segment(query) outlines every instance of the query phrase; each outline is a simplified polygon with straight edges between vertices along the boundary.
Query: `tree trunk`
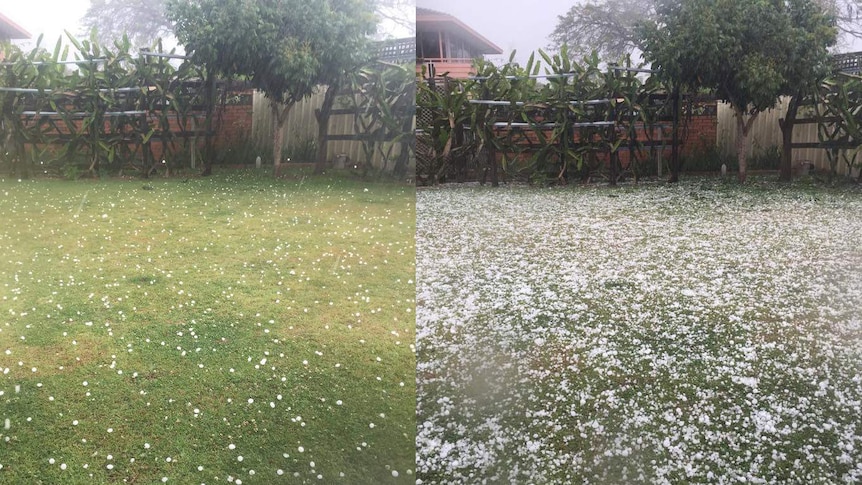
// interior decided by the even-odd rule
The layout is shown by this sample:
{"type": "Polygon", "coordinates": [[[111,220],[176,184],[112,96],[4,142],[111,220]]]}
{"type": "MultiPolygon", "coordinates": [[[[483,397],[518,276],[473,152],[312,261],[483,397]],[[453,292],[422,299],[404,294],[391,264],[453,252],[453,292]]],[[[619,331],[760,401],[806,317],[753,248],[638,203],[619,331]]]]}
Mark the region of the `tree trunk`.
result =
{"type": "Polygon", "coordinates": [[[327,87],[323,102],[321,108],[316,110],[314,114],[318,124],[318,142],[314,173],[319,174],[325,170],[326,166],[327,140],[329,124],[331,113],[337,93],[340,89],[340,81],[335,81],[327,87]]]}
{"type": "Polygon", "coordinates": [[[270,100],[270,104],[273,120],[273,129],[272,133],[273,145],[273,172],[276,177],[280,176],[281,162],[281,158],[283,147],[283,142],[282,129],[287,119],[289,113],[294,104],[293,102],[288,102],[281,108],[276,100],[270,100]]]}
{"type": "Polygon", "coordinates": [[[747,156],[746,149],[748,145],[748,135],[751,127],[759,112],[752,113],[747,121],[744,119],[745,113],[743,108],[734,107],[735,115],[737,123],[737,132],[736,145],[738,165],[738,179],[740,183],[745,183],[747,176],[747,156]]]}
{"type": "MultiPolygon", "coordinates": [[[[410,152],[415,150],[415,136],[411,136],[405,139],[407,140],[401,142],[401,150],[393,171],[394,176],[401,179],[406,178],[409,166],[410,152]]],[[[401,129],[402,133],[410,133],[412,129],[413,118],[405,116],[401,129]]],[[[410,178],[414,178],[411,174],[410,178]]]]}
{"type": "Polygon", "coordinates": [[[214,156],[214,148],[212,132],[213,128],[213,115],[215,100],[215,77],[213,73],[208,72],[205,81],[206,112],[205,119],[205,144],[202,176],[208,176],[212,174],[212,167],[214,156]]]}
{"type": "Polygon", "coordinates": [[[279,108],[277,102],[274,100],[270,100],[270,105],[272,116],[272,134],[271,134],[273,142],[273,173],[277,178],[280,174],[281,157],[283,146],[283,138],[281,135],[282,124],[279,119],[279,108]]]}
{"type": "Polygon", "coordinates": [[[784,181],[791,181],[792,175],[792,140],[794,125],[802,95],[801,91],[790,98],[787,111],[785,118],[780,119],[779,123],[782,133],[782,153],[779,180],[784,181]]]}
{"type": "Polygon", "coordinates": [[[489,159],[490,164],[491,186],[494,187],[498,187],[499,185],[498,167],[496,150],[491,149],[489,153],[490,154],[489,159]]]}

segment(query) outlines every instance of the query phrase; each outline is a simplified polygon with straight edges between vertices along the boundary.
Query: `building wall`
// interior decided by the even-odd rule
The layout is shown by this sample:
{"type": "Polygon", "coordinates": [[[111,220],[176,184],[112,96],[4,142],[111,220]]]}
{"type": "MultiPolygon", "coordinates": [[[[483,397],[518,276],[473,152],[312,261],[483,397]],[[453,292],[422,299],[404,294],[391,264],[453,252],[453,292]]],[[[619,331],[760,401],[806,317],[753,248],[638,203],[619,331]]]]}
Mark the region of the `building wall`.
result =
{"type": "Polygon", "coordinates": [[[417,63],[417,76],[428,76],[428,64],[433,63],[435,71],[436,77],[441,79],[447,73],[449,78],[456,79],[464,79],[475,74],[471,59],[425,59],[417,63]],[[425,71],[423,75],[423,66],[425,71]]]}

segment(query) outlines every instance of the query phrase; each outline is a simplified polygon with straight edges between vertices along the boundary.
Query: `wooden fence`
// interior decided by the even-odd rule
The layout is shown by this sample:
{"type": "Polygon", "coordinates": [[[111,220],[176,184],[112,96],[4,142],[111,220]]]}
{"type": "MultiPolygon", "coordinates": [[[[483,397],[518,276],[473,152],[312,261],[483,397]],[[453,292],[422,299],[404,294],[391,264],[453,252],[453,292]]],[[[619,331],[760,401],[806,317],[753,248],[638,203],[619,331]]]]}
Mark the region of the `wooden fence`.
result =
{"type": "MultiPolygon", "coordinates": [[[[354,114],[336,101],[329,123],[329,135],[334,139],[326,142],[326,159],[335,166],[346,161],[363,163],[365,159],[362,141],[345,139],[357,136],[354,120],[354,114]]],[[[312,140],[317,144],[322,143],[317,138],[318,129],[315,110],[321,107],[324,99],[325,88],[321,87],[315,94],[298,103],[292,108],[284,125],[282,133],[285,141],[284,148],[289,151],[298,149],[312,140]]],[[[260,93],[254,93],[253,105],[252,139],[258,147],[270,147],[268,153],[272,145],[272,127],[273,121],[269,101],[260,93]]],[[[393,169],[395,157],[400,153],[401,145],[397,143],[392,152],[392,157],[386,165],[389,170],[393,169]]],[[[372,159],[372,166],[377,169],[383,167],[384,159],[378,151],[372,159]]],[[[384,142],[383,146],[384,152],[393,144],[384,142]]],[[[411,157],[410,170],[415,169],[415,160],[411,157]]],[[[292,162],[312,162],[315,160],[292,160],[292,162]]]]}
{"type": "MultiPolygon", "coordinates": [[[[786,115],[788,98],[784,97],[773,109],[761,113],[753,124],[749,133],[749,144],[747,153],[749,157],[772,147],[782,147],[782,137],[778,120],[786,115]]],[[[730,154],[735,154],[736,132],[736,122],[733,111],[727,103],[718,103],[718,114],[717,147],[721,153],[730,154]]],[[[817,170],[830,170],[830,165],[827,156],[827,150],[816,148],[795,148],[792,159],[794,165],[804,162],[811,162],[817,170]]],[[[817,123],[799,124],[794,127],[793,143],[818,143],[817,123]]],[[[848,174],[848,168],[845,163],[839,162],[836,168],[839,174],[848,174]]],[[[801,107],[798,118],[806,117],[803,110],[811,108],[801,107]]]]}

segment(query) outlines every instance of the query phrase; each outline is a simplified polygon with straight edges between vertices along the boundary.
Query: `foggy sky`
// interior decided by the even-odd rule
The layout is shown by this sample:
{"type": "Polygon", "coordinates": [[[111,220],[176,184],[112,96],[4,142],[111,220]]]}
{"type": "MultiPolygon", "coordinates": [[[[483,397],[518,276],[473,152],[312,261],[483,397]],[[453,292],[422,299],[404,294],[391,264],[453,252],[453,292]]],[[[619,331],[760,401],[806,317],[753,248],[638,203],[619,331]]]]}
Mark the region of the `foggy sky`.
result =
{"type": "Polygon", "coordinates": [[[85,13],[90,4],[89,0],[3,0],[0,7],[0,11],[14,22],[29,32],[32,36],[32,42],[15,42],[23,47],[33,47],[40,33],[45,35],[41,45],[51,51],[59,37],[65,38],[63,31],[67,30],[74,35],[79,35],[82,30],[80,19],[85,13]]]}
{"type": "MultiPolygon", "coordinates": [[[[35,46],[35,42],[40,34],[45,34],[41,45],[51,51],[59,37],[66,39],[64,29],[68,31],[79,38],[84,37],[85,32],[81,24],[81,20],[90,5],[90,0],[0,0],[0,11],[11,20],[29,32],[32,36],[32,40],[14,42],[26,50],[35,46]]],[[[407,37],[414,35],[401,26],[390,23],[382,27],[390,37],[407,37]]],[[[412,8],[404,14],[411,19],[415,18],[412,8]]]]}
{"type": "MultiPolygon", "coordinates": [[[[537,0],[530,2],[510,0],[416,0],[416,6],[432,9],[453,15],[505,51],[503,56],[499,56],[499,60],[507,61],[511,50],[517,50],[516,60],[523,66],[532,52],[541,49],[547,49],[549,42],[549,36],[557,24],[557,17],[566,13],[578,0],[537,0]]],[[[491,57],[495,62],[498,58],[491,57]]]]}

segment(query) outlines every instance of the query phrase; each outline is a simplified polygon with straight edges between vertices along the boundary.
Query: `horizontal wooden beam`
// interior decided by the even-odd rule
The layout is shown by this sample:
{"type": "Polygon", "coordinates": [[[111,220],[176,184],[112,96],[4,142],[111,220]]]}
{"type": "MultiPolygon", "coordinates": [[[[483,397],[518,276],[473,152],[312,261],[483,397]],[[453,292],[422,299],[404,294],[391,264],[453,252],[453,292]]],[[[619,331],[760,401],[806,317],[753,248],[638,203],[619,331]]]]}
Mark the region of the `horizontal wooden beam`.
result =
{"type": "Polygon", "coordinates": [[[797,149],[853,149],[857,148],[861,145],[847,142],[802,142],[798,143],[792,143],[790,148],[797,149]]]}
{"type": "Polygon", "coordinates": [[[840,122],[842,118],[838,117],[822,117],[816,118],[803,118],[794,120],[793,124],[808,124],[831,123],[840,122]]]}

